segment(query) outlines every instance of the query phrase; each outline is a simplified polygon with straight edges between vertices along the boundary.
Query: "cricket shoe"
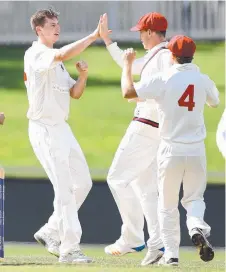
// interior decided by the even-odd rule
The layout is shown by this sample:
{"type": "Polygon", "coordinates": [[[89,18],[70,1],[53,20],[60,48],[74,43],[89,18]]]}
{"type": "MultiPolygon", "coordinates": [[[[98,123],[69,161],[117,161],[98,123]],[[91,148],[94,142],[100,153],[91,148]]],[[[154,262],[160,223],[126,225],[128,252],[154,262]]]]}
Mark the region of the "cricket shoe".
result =
{"type": "Polygon", "coordinates": [[[142,260],[141,265],[141,266],[145,266],[154,264],[158,262],[162,257],[164,253],[164,246],[163,248],[155,250],[150,250],[149,248],[144,259],[142,260]]]}
{"type": "Polygon", "coordinates": [[[198,248],[199,252],[200,258],[205,262],[211,261],[214,257],[214,251],[212,246],[209,242],[204,234],[201,229],[197,228],[195,228],[191,230],[191,239],[194,245],[198,248]]]}
{"type": "Polygon", "coordinates": [[[166,260],[164,256],[159,260],[158,265],[161,266],[178,266],[179,264],[179,259],[177,258],[171,258],[167,260],[166,260]]]}
{"type": "Polygon", "coordinates": [[[60,255],[59,260],[60,263],[71,264],[85,264],[92,263],[93,261],[92,259],[86,256],[79,250],[75,250],[67,254],[64,254],[60,255]]]}
{"type": "Polygon", "coordinates": [[[57,257],[59,257],[59,250],[60,242],[59,242],[48,235],[43,231],[38,230],[34,235],[34,237],[37,242],[45,247],[49,253],[57,257]]]}
{"type": "Polygon", "coordinates": [[[105,253],[109,255],[118,256],[122,256],[129,253],[139,252],[143,250],[145,247],[145,245],[144,245],[137,247],[131,248],[127,246],[123,246],[119,244],[116,241],[115,243],[110,245],[106,247],[105,248],[105,253]]]}

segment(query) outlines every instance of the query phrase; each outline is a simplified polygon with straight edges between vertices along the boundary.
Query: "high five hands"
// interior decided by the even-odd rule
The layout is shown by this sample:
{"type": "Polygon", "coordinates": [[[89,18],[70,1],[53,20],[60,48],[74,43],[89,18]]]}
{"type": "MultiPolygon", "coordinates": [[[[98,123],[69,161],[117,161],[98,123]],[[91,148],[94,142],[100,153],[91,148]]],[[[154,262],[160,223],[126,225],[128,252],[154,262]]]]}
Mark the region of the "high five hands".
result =
{"type": "Polygon", "coordinates": [[[96,28],[92,34],[95,39],[101,38],[101,39],[105,41],[106,40],[110,39],[109,36],[110,33],[112,33],[112,31],[108,29],[108,18],[106,13],[102,15],[101,14],[99,21],[97,28],[96,28]]]}

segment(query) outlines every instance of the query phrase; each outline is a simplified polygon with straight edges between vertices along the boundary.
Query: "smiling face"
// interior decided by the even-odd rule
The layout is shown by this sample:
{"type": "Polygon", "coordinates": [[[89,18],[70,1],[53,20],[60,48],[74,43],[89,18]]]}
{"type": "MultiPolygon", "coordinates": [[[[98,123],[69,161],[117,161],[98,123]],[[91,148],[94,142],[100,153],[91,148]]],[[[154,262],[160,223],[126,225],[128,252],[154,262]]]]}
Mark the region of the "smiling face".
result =
{"type": "Polygon", "coordinates": [[[37,26],[36,29],[37,35],[46,43],[50,45],[52,45],[56,42],[58,41],[60,33],[60,26],[57,18],[53,17],[54,18],[45,18],[45,21],[43,26],[37,26]]]}

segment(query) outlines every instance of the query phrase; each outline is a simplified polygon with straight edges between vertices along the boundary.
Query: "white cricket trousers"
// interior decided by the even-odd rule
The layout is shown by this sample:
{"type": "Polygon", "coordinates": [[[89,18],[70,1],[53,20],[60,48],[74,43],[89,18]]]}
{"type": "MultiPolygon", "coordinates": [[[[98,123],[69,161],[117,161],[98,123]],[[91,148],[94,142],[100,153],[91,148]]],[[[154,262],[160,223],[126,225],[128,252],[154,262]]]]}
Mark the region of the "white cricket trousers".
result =
{"type": "Polygon", "coordinates": [[[187,227],[190,235],[190,233],[193,228],[201,228],[207,237],[210,233],[210,227],[204,221],[205,204],[203,196],[206,186],[206,156],[165,156],[161,154],[158,157],[159,197],[159,207],[160,217],[159,219],[162,239],[165,249],[165,255],[166,259],[175,258],[179,258],[180,232],[179,209],[178,211],[179,193],[182,181],[183,183],[183,197],[181,201],[182,205],[187,211],[187,227]]]}
{"type": "Polygon", "coordinates": [[[82,232],[81,226],[78,217],[78,211],[88,194],[92,186],[92,182],[86,160],[82,151],[69,126],[66,122],[55,126],[49,126],[37,123],[33,121],[29,121],[29,138],[34,151],[37,157],[47,174],[53,186],[55,195],[54,202],[54,211],[48,222],[43,228],[53,238],[61,242],[60,249],[60,254],[66,254],[74,250],[78,250],[82,232]]]}
{"type": "Polygon", "coordinates": [[[157,210],[158,200],[157,175],[157,152],[159,143],[158,136],[158,129],[145,124],[133,121],[127,130],[118,148],[108,174],[107,181],[120,213],[123,224],[121,228],[121,236],[117,241],[120,245],[132,248],[144,245],[144,215],[146,219],[149,234],[148,247],[152,250],[162,248],[163,244],[160,238],[160,233],[157,210]],[[155,132],[151,133],[150,134],[150,130],[155,132]],[[149,136],[153,133],[153,137],[149,136]]]}

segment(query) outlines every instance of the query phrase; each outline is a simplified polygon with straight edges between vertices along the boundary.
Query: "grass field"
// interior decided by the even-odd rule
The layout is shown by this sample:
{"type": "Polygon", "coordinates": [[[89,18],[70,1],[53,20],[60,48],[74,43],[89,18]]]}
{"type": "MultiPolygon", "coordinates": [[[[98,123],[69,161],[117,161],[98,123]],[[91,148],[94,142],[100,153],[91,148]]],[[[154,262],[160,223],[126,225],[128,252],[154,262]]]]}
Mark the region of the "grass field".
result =
{"type": "Polygon", "coordinates": [[[195,249],[181,249],[180,258],[180,267],[168,268],[158,267],[156,266],[140,267],[140,262],[145,255],[146,251],[139,253],[127,255],[119,258],[115,257],[106,256],[103,250],[104,246],[100,246],[96,247],[92,246],[84,246],[83,249],[84,253],[94,259],[95,263],[88,265],[62,265],[58,263],[56,258],[48,254],[43,247],[34,245],[8,244],[6,247],[6,257],[4,262],[0,266],[0,271],[17,272],[58,272],[66,272],[70,271],[83,272],[108,272],[151,271],[155,272],[168,271],[198,272],[221,271],[225,271],[225,258],[223,249],[215,251],[215,257],[213,261],[208,263],[205,263],[201,261],[195,249]]]}
{"type": "MultiPolygon", "coordinates": [[[[120,79],[121,71],[113,61],[104,47],[90,47],[77,59],[85,59],[89,64],[90,70],[87,88],[83,97],[78,101],[72,101],[71,106],[71,112],[69,122],[86,156],[90,169],[107,169],[110,165],[115,151],[132,117],[135,104],[129,103],[121,97],[120,88],[120,79]]],[[[0,111],[4,111],[6,115],[6,121],[4,126],[0,128],[1,140],[0,156],[2,164],[6,167],[40,167],[31,149],[27,134],[27,128],[28,122],[26,118],[26,113],[28,104],[23,81],[23,56],[25,48],[6,48],[1,47],[0,76],[0,90],[1,94],[0,105],[0,111]]],[[[208,164],[208,171],[219,172],[224,171],[224,161],[216,146],[215,140],[216,128],[224,108],[224,91],[225,87],[224,77],[225,73],[224,62],[224,43],[217,43],[215,44],[198,44],[195,61],[200,67],[203,72],[206,73],[215,81],[220,92],[221,104],[218,109],[212,109],[206,108],[205,113],[206,126],[208,135],[206,141],[208,164]]],[[[70,73],[76,78],[76,72],[72,61],[65,63],[70,73]]],[[[144,50],[138,48],[138,56],[144,55],[144,50]]],[[[8,171],[8,175],[16,175],[13,171],[8,171]]]]}

